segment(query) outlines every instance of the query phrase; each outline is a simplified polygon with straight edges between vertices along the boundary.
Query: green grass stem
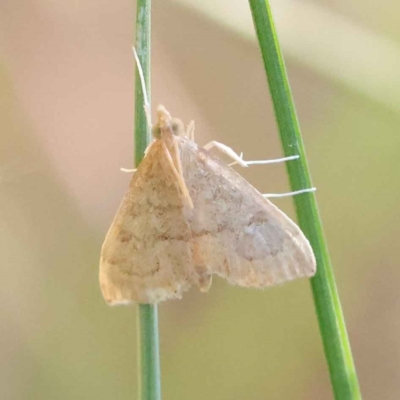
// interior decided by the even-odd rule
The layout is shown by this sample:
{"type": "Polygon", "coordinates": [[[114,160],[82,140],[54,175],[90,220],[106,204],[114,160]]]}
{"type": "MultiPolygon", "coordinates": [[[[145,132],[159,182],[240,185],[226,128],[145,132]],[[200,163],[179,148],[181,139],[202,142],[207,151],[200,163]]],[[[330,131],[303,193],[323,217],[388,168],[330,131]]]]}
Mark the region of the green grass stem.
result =
{"type": "MultiPolygon", "coordinates": [[[[136,41],[135,46],[142,69],[147,92],[147,97],[149,102],[151,101],[150,78],[151,52],[151,0],[137,0],[136,31],[136,41]]],[[[136,68],[135,77],[135,105],[134,150],[134,157],[136,168],[140,163],[144,156],[144,152],[151,140],[151,134],[146,117],[144,106],[145,102],[145,98],[139,75],[138,68],[136,68]]]]}
{"type": "Polygon", "coordinates": [[[157,305],[147,304],[138,304],[138,352],[139,356],[138,369],[138,400],[161,400],[161,391],[160,370],[159,351],[158,328],[158,312],[157,305]]]}
{"type": "MultiPolygon", "coordinates": [[[[334,394],[336,400],[361,400],[361,395],[357,377],[336,285],[333,271],[324,237],[314,193],[300,194],[294,197],[295,206],[300,227],[311,242],[317,261],[317,274],[311,280],[312,289],[320,330],[334,394]]],[[[268,0],[249,0],[251,10],[266,72],[283,149],[286,156],[300,154],[300,159],[286,163],[292,191],[312,187],[304,146],[285,67],[280,48],[268,0]]]]}
{"type": "MultiPolygon", "coordinates": [[[[158,314],[157,305],[145,304],[139,304],[137,312],[138,340],[138,400],[161,400],[160,366],[159,353],[158,314]]],[[[143,73],[147,92],[147,96],[150,102],[150,66],[151,44],[151,0],[137,0],[136,29],[136,42],[135,46],[143,73]]],[[[148,125],[144,108],[145,100],[139,74],[136,67],[135,82],[135,99],[134,154],[135,164],[137,167],[143,158],[145,149],[150,142],[151,136],[150,128],[148,125]]]]}

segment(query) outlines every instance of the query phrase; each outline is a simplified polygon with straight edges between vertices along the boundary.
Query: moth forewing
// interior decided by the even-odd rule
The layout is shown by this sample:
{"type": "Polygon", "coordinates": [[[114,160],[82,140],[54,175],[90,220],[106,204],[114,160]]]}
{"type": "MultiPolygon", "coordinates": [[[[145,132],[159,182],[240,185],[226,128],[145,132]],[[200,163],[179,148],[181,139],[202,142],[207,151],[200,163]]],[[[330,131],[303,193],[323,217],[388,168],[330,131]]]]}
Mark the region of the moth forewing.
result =
{"type": "Polygon", "coordinates": [[[171,169],[162,146],[161,140],[157,140],[152,146],[133,177],[115,218],[110,228],[103,245],[100,266],[100,283],[104,298],[110,304],[117,304],[133,302],[146,303],[155,303],[172,298],[180,298],[183,292],[196,282],[196,277],[193,273],[192,256],[190,245],[191,233],[188,221],[185,201],[176,178],[171,169]]]}
{"type": "Polygon", "coordinates": [[[190,222],[194,246],[198,254],[202,257],[200,264],[210,274],[217,274],[227,279],[231,283],[252,287],[265,287],[302,277],[312,276],[315,272],[316,264],[312,249],[308,241],[296,224],[274,205],[266,199],[248,182],[242,176],[205,150],[199,149],[195,143],[187,140],[181,140],[181,147],[185,181],[194,204],[194,208],[190,222]]]}

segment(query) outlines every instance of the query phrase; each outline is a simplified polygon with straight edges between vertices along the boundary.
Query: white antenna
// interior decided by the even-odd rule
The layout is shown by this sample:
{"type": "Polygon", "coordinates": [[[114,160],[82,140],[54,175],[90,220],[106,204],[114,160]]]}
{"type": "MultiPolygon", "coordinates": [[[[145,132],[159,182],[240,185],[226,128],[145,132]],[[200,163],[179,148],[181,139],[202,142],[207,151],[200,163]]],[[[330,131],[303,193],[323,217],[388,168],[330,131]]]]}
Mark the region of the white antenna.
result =
{"type": "Polygon", "coordinates": [[[137,67],[139,75],[145,104],[144,105],[146,117],[149,126],[152,127],[151,118],[151,116],[150,103],[148,99],[146,87],[143,70],[142,66],[141,66],[139,58],[136,51],[135,47],[132,47],[133,52],[137,67]]]}

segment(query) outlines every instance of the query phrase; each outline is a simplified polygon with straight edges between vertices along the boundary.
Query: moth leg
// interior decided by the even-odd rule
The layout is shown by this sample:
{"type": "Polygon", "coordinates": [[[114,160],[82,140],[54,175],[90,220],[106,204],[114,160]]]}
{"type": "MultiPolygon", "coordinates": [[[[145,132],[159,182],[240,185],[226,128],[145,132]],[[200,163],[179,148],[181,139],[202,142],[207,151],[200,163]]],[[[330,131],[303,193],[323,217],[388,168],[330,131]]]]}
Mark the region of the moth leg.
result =
{"type": "MultiPolygon", "coordinates": [[[[137,170],[138,169],[134,169],[120,168],[120,171],[127,173],[135,173],[137,170]]],[[[150,149],[154,144],[156,141],[157,140],[153,140],[147,147],[144,152],[145,156],[146,156],[150,149]]]]}
{"type": "Polygon", "coordinates": [[[316,192],[314,191],[318,190],[314,187],[311,188],[303,189],[295,191],[285,193],[277,194],[264,194],[262,195],[266,198],[278,198],[292,196],[304,193],[316,192]]]}
{"type": "MultiPolygon", "coordinates": [[[[292,155],[294,156],[290,156],[276,159],[264,160],[259,160],[246,161],[244,162],[248,165],[261,165],[277,163],[284,162],[297,159],[301,157],[298,155],[292,155]]],[[[228,166],[232,166],[239,163],[237,161],[231,162],[233,163],[228,164],[228,166]]],[[[243,153],[241,153],[241,157],[243,160],[243,153]]]]}
{"type": "Polygon", "coordinates": [[[177,180],[179,186],[182,191],[183,195],[187,202],[190,208],[193,209],[194,207],[193,203],[188,190],[185,182],[183,178],[179,173],[175,165],[171,155],[167,147],[163,141],[162,142],[162,146],[166,156],[168,162],[171,167],[172,171],[174,175],[177,180]]]}
{"type": "Polygon", "coordinates": [[[134,173],[138,170],[136,169],[130,169],[124,168],[120,168],[121,173],[122,172],[129,173],[134,173]]]}
{"type": "Polygon", "coordinates": [[[194,141],[194,139],[195,123],[192,119],[187,127],[187,129],[185,133],[185,137],[186,136],[192,141],[194,141]]]}
{"type": "Polygon", "coordinates": [[[243,167],[247,167],[248,166],[246,162],[236,153],[229,147],[219,142],[215,141],[212,141],[203,146],[204,149],[209,150],[215,147],[219,150],[227,155],[231,158],[237,163],[243,167]]]}

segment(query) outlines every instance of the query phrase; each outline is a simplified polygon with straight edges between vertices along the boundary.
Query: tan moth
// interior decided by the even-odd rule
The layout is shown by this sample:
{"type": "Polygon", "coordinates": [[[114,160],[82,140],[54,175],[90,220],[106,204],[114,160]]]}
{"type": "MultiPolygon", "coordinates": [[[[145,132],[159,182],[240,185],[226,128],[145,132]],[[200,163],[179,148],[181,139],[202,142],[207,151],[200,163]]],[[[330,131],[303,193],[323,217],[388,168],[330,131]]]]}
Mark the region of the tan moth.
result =
{"type": "MultiPolygon", "coordinates": [[[[182,121],[172,118],[164,106],[158,106],[158,122],[152,127],[155,138],[146,151],[146,155],[135,173],[102,246],[100,265],[100,286],[106,302],[110,304],[143,303],[156,303],[171,299],[178,298],[194,284],[202,291],[207,291],[211,284],[213,274],[226,279],[229,283],[246,287],[263,288],[302,277],[309,277],[315,274],[316,262],[311,246],[299,227],[232,168],[193,141],[193,124],[185,131],[182,121]]],[[[244,166],[250,165],[225,145],[213,142],[220,150],[227,153],[238,163],[244,166]]]]}

